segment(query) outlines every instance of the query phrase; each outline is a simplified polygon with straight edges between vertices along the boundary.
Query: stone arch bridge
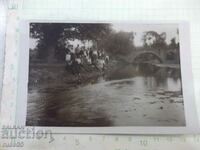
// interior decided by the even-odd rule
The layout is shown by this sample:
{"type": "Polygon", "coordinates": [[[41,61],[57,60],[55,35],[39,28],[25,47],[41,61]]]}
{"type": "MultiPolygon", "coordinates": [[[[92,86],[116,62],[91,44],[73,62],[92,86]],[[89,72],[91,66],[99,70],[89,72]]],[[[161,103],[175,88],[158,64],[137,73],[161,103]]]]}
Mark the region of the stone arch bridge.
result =
{"type": "Polygon", "coordinates": [[[157,59],[161,62],[159,63],[164,63],[166,59],[167,51],[158,49],[147,49],[143,50],[142,49],[138,50],[132,50],[134,51],[127,56],[125,56],[121,57],[120,55],[120,59],[128,63],[132,63],[136,62],[136,59],[144,55],[148,54],[152,55],[157,59]]]}

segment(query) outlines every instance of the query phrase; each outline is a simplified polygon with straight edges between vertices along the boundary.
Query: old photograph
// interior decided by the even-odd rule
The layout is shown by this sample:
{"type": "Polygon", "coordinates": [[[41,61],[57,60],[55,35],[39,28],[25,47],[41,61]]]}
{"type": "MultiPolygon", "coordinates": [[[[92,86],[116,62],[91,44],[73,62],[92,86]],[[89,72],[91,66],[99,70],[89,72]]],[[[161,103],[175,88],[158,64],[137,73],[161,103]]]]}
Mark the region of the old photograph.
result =
{"type": "Polygon", "coordinates": [[[109,127],[140,126],[149,127],[153,126],[166,127],[182,127],[186,126],[183,91],[182,90],[182,79],[180,59],[180,55],[181,51],[180,46],[179,25],[175,23],[149,24],[129,23],[51,23],[31,22],[29,25],[29,63],[27,101],[26,124],[28,126],[77,127],[109,127]]]}

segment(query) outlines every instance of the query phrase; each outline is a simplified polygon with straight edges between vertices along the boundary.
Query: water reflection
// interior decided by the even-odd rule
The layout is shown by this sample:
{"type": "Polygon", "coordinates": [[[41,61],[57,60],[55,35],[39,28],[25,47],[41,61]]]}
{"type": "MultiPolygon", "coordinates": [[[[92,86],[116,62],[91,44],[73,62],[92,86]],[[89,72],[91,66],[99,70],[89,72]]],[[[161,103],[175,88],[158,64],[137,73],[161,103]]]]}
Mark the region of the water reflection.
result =
{"type": "Polygon", "coordinates": [[[151,64],[133,64],[127,65],[119,64],[118,66],[108,73],[105,77],[105,79],[106,81],[111,80],[117,80],[129,78],[135,78],[135,85],[137,87],[141,87],[141,86],[151,89],[149,88],[157,89],[159,88],[167,90],[174,91],[181,90],[181,76],[180,69],[179,67],[175,68],[165,67],[158,67],[151,64]]]}
{"type": "Polygon", "coordinates": [[[54,126],[184,126],[185,122],[183,102],[181,87],[181,82],[180,69],[177,67],[159,67],[148,64],[144,64],[126,65],[120,64],[108,71],[102,76],[92,80],[90,83],[74,88],[59,92],[58,88],[52,89],[48,94],[48,91],[44,92],[38,91],[29,94],[29,99],[27,121],[27,125],[54,126]],[[44,98],[48,100],[47,104],[40,100],[44,98]]]}

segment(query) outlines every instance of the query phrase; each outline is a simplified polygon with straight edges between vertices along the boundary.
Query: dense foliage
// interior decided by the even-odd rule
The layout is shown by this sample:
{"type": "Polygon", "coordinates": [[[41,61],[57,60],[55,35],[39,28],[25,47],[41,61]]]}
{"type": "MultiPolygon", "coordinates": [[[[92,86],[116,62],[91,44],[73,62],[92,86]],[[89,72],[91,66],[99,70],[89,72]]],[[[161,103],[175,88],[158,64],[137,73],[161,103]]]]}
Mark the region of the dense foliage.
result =
{"type": "Polygon", "coordinates": [[[109,34],[111,30],[110,25],[111,24],[94,24],[80,23],[82,24],[76,23],[31,23],[30,26],[30,36],[35,39],[38,39],[38,43],[37,47],[38,51],[38,57],[43,58],[47,57],[47,53],[49,55],[54,55],[55,47],[60,46],[65,46],[65,42],[63,41],[76,39],[85,40],[91,40],[95,42],[97,42],[101,39],[102,39],[109,34]]]}

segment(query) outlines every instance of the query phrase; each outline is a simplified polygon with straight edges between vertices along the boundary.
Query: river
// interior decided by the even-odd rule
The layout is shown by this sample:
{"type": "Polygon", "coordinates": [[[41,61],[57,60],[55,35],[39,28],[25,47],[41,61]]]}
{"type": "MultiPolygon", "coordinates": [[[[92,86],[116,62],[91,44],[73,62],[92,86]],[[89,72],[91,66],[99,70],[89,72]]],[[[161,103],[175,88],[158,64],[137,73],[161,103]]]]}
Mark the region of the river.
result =
{"type": "Polygon", "coordinates": [[[126,65],[120,64],[110,70],[100,77],[95,78],[86,84],[82,84],[78,86],[65,90],[61,90],[57,87],[46,90],[33,90],[28,92],[27,125],[42,126],[184,126],[185,124],[184,108],[181,84],[181,76],[179,67],[158,67],[148,64],[135,64],[126,65]]]}

